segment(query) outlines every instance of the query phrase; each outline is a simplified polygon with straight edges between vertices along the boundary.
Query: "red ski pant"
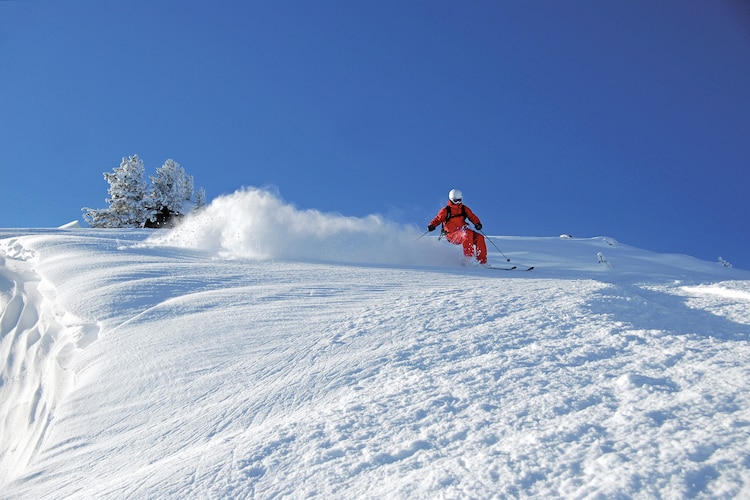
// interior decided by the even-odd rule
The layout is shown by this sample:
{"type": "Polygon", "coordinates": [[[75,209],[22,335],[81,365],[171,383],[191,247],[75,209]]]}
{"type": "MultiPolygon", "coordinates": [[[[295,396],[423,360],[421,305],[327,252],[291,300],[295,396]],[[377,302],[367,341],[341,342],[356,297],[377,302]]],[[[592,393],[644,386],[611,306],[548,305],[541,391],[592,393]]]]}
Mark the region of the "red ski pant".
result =
{"type": "Polygon", "coordinates": [[[487,264],[487,252],[485,239],[483,235],[467,228],[463,228],[446,234],[446,239],[450,242],[457,245],[463,245],[463,252],[465,256],[470,257],[475,256],[478,261],[483,264],[487,264]]]}

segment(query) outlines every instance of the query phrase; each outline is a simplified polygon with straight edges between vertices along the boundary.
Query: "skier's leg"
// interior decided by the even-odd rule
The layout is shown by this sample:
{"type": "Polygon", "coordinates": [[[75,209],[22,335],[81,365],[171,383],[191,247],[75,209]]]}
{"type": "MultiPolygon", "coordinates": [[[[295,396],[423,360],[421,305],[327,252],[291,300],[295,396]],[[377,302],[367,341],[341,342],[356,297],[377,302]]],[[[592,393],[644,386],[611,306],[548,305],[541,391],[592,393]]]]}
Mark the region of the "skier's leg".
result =
{"type": "Polygon", "coordinates": [[[458,230],[446,234],[446,239],[451,243],[457,245],[462,245],[464,241],[464,233],[462,230],[458,230]]]}
{"type": "Polygon", "coordinates": [[[463,246],[463,250],[464,256],[469,257],[474,257],[474,248],[473,239],[469,233],[466,229],[461,229],[456,231],[449,233],[446,237],[450,242],[454,244],[463,246]]]}
{"type": "Polygon", "coordinates": [[[476,257],[479,262],[483,264],[487,264],[487,253],[486,242],[484,237],[481,233],[474,232],[474,237],[473,239],[476,246],[476,257]]]}
{"type": "Polygon", "coordinates": [[[465,257],[475,257],[475,251],[474,246],[473,239],[470,234],[466,234],[463,243],[463,252],[465,257]]]}

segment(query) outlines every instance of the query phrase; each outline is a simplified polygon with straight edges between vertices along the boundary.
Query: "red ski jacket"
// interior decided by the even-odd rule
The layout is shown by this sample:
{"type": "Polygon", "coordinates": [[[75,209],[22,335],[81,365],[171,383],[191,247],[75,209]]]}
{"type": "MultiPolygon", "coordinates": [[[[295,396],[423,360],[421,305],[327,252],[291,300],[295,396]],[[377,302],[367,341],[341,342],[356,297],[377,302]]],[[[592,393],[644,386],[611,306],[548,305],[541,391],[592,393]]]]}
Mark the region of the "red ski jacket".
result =
{"type": "Polygon", "coordinates": [[[448,205],[442,208],[434,219],[429,224],[436,228],[439,224],[443,224],[443,231],[450,233],[468,227],[466,220],[467,218],[475,225],[480,223],[480,219],[474,214],[470,208],[462,204],[455,204],[449,201],[448,205]]]}

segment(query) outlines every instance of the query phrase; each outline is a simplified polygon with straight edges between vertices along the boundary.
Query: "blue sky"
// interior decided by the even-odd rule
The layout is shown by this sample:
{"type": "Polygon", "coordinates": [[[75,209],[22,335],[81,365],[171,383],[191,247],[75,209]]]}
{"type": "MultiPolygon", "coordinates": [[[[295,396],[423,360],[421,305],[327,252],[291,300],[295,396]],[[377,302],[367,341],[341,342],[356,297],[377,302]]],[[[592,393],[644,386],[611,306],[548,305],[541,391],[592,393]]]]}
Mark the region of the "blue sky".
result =
{"type": "Polygon", "coordinates": [[[496,1],[415,0],[321,1],[65,0],[0,0],[0,227],[53,227],[81,218],[81,207],[104,208],[107,185],[101,174],[118,166],[122,157],[138,153],[150,175],[169,157],[180,163],[210,199],[245,186],[272,186],[294,206],[357,216],[380,213],[395,221],[426,226],[455,186],[463,190],[466,202],[482,219],[486,234],[544,236],[612,236],[621,242],[660,252],[686,253],[709,261],[721,256],[738,267],[750,269],[748,174],[750,156],[750,10],[742,0],[496,1]]]}

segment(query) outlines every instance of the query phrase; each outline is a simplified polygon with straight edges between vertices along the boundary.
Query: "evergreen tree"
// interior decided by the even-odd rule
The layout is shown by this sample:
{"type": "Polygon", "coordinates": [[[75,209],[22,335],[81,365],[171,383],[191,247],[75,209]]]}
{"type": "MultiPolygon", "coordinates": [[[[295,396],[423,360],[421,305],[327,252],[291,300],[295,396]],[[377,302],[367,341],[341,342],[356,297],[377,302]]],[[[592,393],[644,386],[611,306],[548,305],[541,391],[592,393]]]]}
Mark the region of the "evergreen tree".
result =
{"type": "Polygon", "coordinates": [[[184,200],[188,201],[192,199],[194,192],[194,177],[191,175],[184,174],[184,200]]]}
{"type": "Polygon", "coordinates": [[[195,201],[195,210],[199,210],[200,209],[206,205],[206,194],[205,189],[201,187],[197,192],[196,194],[195,201]]]}
{"type": "Polygon", "coordinates": [[[119,167],[114,168],[112,173],[104,173],[105,180],[110,184],[108,191],[110,197],[106,200],[109,205],[107,209],[96,209],[84,208],[84,218],[91,227],[110,228],[143,227],[147,219],[152,216],[152,212],[147,206],[147,185],[143,178],[145,171],[144,163],[136,155],[123,159],[119,167]]]}
{"type": "Polygon", "coordinates": [[[172,215],[180,215],[183,211],[183,202],[192,198],[192,177],[187,175],[182,167],[172,159],[168,159],[161,167],[156,170],[156,176],[150,176],[152,186],[150,195],[149,204],[156,213],[160,213],[172,215]]]}
{"type": "MultiPolygon", "coordinates": [[[[110,206],[105,209],[83,208],[84,218],[90,227],[103,228],[148,227],[171,227],[174,222],[173,218],[183,215],[186,209],[185,202],[192,199],[194,192],[194,181],[193,176],[188,175],[178,163],[171,159],[166,160],[162,167],[158,168],[155,176],[150,176],[151,183],[150,190],[144,180],[145,166],[136,154],[127,159],[123,158],[121,164],[110,173],[104,173],[105,180],[111,185],[108,191],[111,197],[106,200],[110,206]]],[[[200,207],[205,205],[205,192],[202,188],[196,196],[196,206],[200,207]]]]}

